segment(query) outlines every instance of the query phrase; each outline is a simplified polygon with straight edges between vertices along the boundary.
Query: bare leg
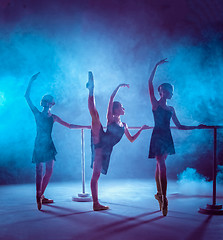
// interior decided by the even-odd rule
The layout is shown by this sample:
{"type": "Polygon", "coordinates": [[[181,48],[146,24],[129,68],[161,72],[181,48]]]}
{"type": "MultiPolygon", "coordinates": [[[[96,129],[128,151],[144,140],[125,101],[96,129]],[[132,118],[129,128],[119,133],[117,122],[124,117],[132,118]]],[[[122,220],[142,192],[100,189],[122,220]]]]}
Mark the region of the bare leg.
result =
{"type": "Polygon", "coordinates": [[[42,195],[43,195],[48,184],[52,174],[54,164],[54,160],[50,160],[52,161],[47,161],[46,164],[46,170],[45,174],[43,178],[42,187],[42,195]]]}
{"type": "Polygon", "coordinates": [[[162,206],[162,194],[161,190],[160,177],[160,173],[158,161],[157,160],[156,168],[155,177],[157,189],[157,194],[155,194],[155,199],[158,200],[160,210],[161,212],[162,206]]]}
{"type": "MultiPolygon", "coordinates": [[[[94,92],[94,82],[93,75],[90,71],[89,74],[89,78],[88,82],[86,86],[89,90],[88,105],[89,111],[92,118],[92,131],[93,143],[96,144],[100,141],[100,136],[99,136],[101,125],[100,119],[95,105],[94,92]]],[[[93,172],[91,180],[91,189],[93,201],[93,209],[96,211],[105,210],[109,208],[100,204],[98,200],[98,182],[100,175],[102,163],[102,149],[98,148],[100,149],[95,149],[95,157],[93,169],[93,172]]]]}
{"type": "Polygon", "coordinates": [[[38,209],[41,210],[42,204],[42,198],[41,200],[42,193],[42,189],[43,169],[42,163],[37,163],[36,166],[36,197],[38,209]]]}
{"type": "Polygon", "coordinates": [[[95,205],[99,204],[98,199],[98,182],[100,175],[102,163],[101,154],[101,149],[95,149],[95,159],[93,167],[93,172],[91,180],[91,189],[93,201],[94,206],[95,205]]]}
{"type": "Polygon", "coordinates": [[[91,189],[93,201],[93,207],[94,211],[98,211],[110,209],[109,208],[108,206],[104,206],[99,203],[98,198],[98,180],[99,180],[102,163],[102,157],[101,159],[102,154],[101,153],[102,149],[100,147],[99,149],[95,149],[95,159],[93,169],[93,174],[91,180],[91,189]]]}
{"type": "Polygon", "coordinates": [[[168,207],[168,202],[166,197],[167,185],[166,168],[165,161],[167,157],[167,155],[161,155],[163,156],[158,156],[156,157],[159,169],[159,176],[161,189],[162,197],[162,212],[165,217],[167,215],[168,207]]]}
{"type": "Polygon", "coordinates": [[[159,171],[159,178],[161,190],[161,194],[165,196],[166,196],[167,185],[166,168],[165,161],[167,156],[165,155],[161,155],[163,156],[157,156],[157,163],[159,171]]]}
{"type": "Polygon", "coordinates": [[[157,189],[157,194],[162,195],[161,190],[160,180],[160,176],[159,165],[157,161],[156,168],[155,177],[157,189]]]}

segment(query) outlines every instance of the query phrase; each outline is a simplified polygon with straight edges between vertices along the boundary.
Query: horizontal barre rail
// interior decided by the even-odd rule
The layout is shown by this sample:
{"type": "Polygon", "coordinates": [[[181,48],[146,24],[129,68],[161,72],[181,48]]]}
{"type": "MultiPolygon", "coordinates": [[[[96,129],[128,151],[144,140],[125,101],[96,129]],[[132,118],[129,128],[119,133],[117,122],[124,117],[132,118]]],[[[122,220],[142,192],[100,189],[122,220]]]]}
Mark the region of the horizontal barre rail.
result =
{"type": "MultiPolygon", "coordinates": [[[[207,214],[222,214],[223,216],[223,212],[222,205],[216,205],[216,186],[217,166],[217,129],[219,129],[223,128],[223,126],[209,126],[205,125],[194,129],[213,129],[213,163],[214,161],[213,168],[213,199],[212,197],[213,204],[211,205],[207,204],[207,208],[205,209],[200,208],[199,212],[207,214]]],[[[82,149],[81,147],[82,163],[82,175],[83,193],[80,195],[85,195],[85,159],[84,140],[84,129],[89,130],[91,129],[89,125],[87,126],[83,126],[76,129],[81,129],[81,143],[82,149]]],[[[171,129],[188,130],[195,130],[193,129],[180,129],[174,126],[170,126],[171,129]]],[[[133,127],[127,127],[130,129],[136,130],[142,128],[140,127],[135,127],[131,126],[133,127]]],[[[153,129],[155,127],[149,127],[149,129],[153,129]]],[[[108,127],[102,127],[106,129],[108,127]]]]}
{"type": "MultiPolygon", "coordinates": [[[[195,129],[219,129],[223,128],[223,126],[206,126],[197,128],[195,129]]],[[[186,130],[196,130],[194,129],[181,129],[174,126],[170,126],[171,129],[186,130]]],[[[142,127],[138,127],[134,126],[130,127],[128,125],[128,129],[136,130],[141,128],[142,127]]],[[[90,126],[82,126],[84,127],[76,128],[77,129],[84,129],[88,130],[92,129],[88,127],[90,126]]],[[[147,129],[152,129],[155,127],[150,127],[147,129]]],[[[104,126],[103,128],[105,129],[108,128],[104,126]]],[[[146,128],[145,130],[147,130],[146,128]]]]}

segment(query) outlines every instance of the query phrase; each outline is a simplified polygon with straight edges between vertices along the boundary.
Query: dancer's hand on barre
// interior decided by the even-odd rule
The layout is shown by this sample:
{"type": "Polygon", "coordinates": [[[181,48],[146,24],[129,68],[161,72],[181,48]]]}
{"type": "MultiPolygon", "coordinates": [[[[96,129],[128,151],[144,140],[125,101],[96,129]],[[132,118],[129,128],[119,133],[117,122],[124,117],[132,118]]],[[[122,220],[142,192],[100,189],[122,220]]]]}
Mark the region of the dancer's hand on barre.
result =
{"type": "Polygon", "coordinates": [[[209,126],[203,124],[199,124],[197,127],[197,129],[202,129],[209,128],[209,126]]]}
{"type": "Polygon", "coordinates": [[[141,130],[144,130],[149,129],[152,128],[147,125],[143,125],[141,128],[141,130]]]}
{"type": "Polygon", "coordinates": [[[168,58],[166,58],[162,60],[157,63],[156,66],[158,66],[167,62],[168,62],[167,59],[168,58]]]}

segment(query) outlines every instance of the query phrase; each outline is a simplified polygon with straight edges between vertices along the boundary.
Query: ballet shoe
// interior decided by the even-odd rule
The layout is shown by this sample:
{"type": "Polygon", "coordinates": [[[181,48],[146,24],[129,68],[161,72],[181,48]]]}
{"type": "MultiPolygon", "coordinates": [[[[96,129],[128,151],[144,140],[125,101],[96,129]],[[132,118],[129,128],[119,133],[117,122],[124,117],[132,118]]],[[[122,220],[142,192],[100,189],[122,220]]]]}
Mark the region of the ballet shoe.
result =
{"type": "Polygon", "coordinates": [[[163,195],[162,202],[162,212],[163,216],[166,216],[168,212],[168,201],[166,197],[164,196],[163,195]]]}
{"type": "Polygon", "coordinates": [[[44,194],[43,196],[42,194],[42,204],[49,204],[54,203],[54,200],[52,199],[45,198],[44,194]]]}
{"type": "Polygon", "coordinates": [[[38,210],[41,210],[42,206],[42,196],[38,196],[36,197],[37,205],[38,210]]]}
{"type": "Polygon", "coordinates": [[[94,81],[92,72],[88,72],[88,82],[86,84],[86,88],[88,88],[90,90],[94,88],[94,81]]]}
{"type": "Polygon", "coordinates": [[[160,209],[161,212],[162,206],[162,195],[160,193],[156,193],[158,194],[155,194],[155,199],[158,200],[159,205],[160,209]]]}
{"type": "Polygon", "coordinates": [[[108,206],[104,206],[100,204],[94,204],[93,206],[93,210],[96,211],[108,210],[110,208],[108,206]]]}

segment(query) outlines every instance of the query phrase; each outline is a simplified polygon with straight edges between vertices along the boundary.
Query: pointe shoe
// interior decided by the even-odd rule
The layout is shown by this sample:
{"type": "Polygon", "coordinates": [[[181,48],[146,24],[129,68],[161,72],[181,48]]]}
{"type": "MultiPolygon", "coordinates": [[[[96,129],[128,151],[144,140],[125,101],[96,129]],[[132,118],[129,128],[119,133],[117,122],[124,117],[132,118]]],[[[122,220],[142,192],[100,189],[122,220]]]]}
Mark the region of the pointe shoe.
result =
{"type": "Polygon", "coordinates": [[[163,216],[166,216],[168,212],[168,201],[166,197],[164,196],[163,195],[162,202],[162,212],[163,216]]]}
{"type": "Polygon", "coordinates": [[[38,210],[41,210],[42,206],[42,196],[38,196],[36,197],[37,205],[38,210]]]}
{"type": "Polygon", "coordinates": [[[93,206],[93,210],[96,211],[108,210],[110,208],[108,206],[104,206],[100,204],[96,204],[94,205],[93,206]]]}
{"type": "Polygon", "coordinates": [[[88,72],[88,81],[86,85],[86,88],[90,89],[89,90],[94,88],[94,81],[92,72],[88,72]]]}
{"type": "Polygon", "coordinates": [[[156,193],[158,194],[155,194],[155,199],[158,200],[159,205],[160,209],[161,212],[162,206],[162,195],[160,193],[156,193]]]}
{"type": "Polygon", "coordinates": [[[54,203],[54,200],[52,199],[45,198],[44,194],[43,196],[42,194],[42,204],[49,204],[54,203]]]}

